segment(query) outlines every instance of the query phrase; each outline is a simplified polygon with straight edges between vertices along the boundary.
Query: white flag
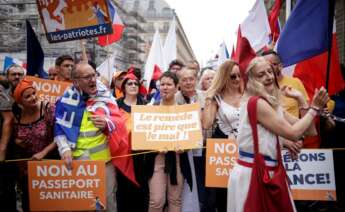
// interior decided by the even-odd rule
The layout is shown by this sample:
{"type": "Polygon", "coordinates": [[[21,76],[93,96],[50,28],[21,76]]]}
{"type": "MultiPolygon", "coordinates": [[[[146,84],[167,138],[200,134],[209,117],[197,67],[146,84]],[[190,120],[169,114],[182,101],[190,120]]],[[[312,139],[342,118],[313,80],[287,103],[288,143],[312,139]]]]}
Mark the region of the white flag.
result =
{"type": "Polygon", "coordinates": [[[99,66],[98,66],[96,70],[100,73],[100,76],[109,81],[109,86],[110,86],[112,79],[112,77],[115,71],[116,71],[115,62],[115,55],[114,53],[109,57],[99,66]]]}
{"type": "Polygon", "coordinates": [[[166,38],[163,49],[165,63],[163,68],[163,72],[167,71],[168,69],[169,63],[173,60],[177,59],[177,49],[176,32],[176,28],[175,17],[174,17],[170,25],[170,27],[167,35],[166,38]]]}
{"type": "Polygon", "coordinates": [[[226,46],[225,42],[223,41],[221,44],[217,54],[218,55],[217,68],[222,64],[228,59],[229,59],[229,53],[226,46]]]}
{"type": "Polygon", "coordinates": [[[144,77],[145,83],[146,81],[145,87],[148,88],[150,84],[152,77],[155,65],[157,65],[162,71],[165,63],[162,45],[161,40],[159,33],[159,30],[157,29],[153,37],[153,39],[149,53],[147,59],[145,66],[145,70],[144,77]]]}
{"type": "Polygon", "coordinates": [[[256,52],[263,48],[264,47],[269,44],[270,40],[269,36],[271,32],[269,24],[265,6],[263,0],[256,0],[256,1],[249,13],[246,19],[240,24],[242,36],[247,38],[251,46],[255,51],[256,52]]]}

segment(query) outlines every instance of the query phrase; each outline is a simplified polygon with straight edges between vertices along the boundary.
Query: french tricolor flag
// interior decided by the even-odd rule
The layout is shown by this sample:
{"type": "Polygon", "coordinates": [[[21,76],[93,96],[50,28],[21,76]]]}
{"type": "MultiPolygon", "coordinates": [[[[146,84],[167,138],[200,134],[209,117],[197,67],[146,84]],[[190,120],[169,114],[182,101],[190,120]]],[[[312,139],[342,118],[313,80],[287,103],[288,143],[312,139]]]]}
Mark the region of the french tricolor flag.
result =
{"type": "Polygon", "coordinates": [[[233,48],[233,52],[231,58],[238,62],[241,71],[243,75],[248,65],[253,58],[256,57],[256,53],[262,49],[269,44],[270,40],[270,36],[271,32],[269,24],[266,10],[265,5],[263,0],[256,0],[244,21],[240,25],[237,32],[237,39],[236,48],[233,48]]]}
{"type": "Polygon", "coordinates": [[[124,25],[121,19],[118,14],[118,11],[114,4],[113,5],[112,1],[108,0],[108,7],[110,15],[112,19],[112,25],[113,33],[108,35],[99,36],[98,39],[98,44],[101,46],[106,46],[113,43],[118,41],[121,39],[124,28],[124,25]]]}
{"type": "Polygon", "coordinates": [[[26,63],[25,63],[22,61],[16,58],[14,58],[9,56],[5,56],[4,60],[3,73],[6,73],[9,67],[10,67],[14,64],[21,66],[26,69],[26,63]]]}
{"type": "Polygon", "coordinates": [[[294,77],[298,77],[303,83],[311,99],[313,95],[315,88],[319,88],[326,84],[328,54],[331,53],[328,91],[331,96],[345,89],[345,82],[341,74],[338,49],[336,39],[336,31],[332,12],[332,1],[316,0],[303,0],[298,1],[287,22],[279,38],[277,46],[277,51],[285,67],[290,68],[286,73],[290,72],[294,77]],[[332,41],[332,48],[329,52],[329,45],[332,41]],[[333,32],[331,31],[333,27],[333,32]]]}

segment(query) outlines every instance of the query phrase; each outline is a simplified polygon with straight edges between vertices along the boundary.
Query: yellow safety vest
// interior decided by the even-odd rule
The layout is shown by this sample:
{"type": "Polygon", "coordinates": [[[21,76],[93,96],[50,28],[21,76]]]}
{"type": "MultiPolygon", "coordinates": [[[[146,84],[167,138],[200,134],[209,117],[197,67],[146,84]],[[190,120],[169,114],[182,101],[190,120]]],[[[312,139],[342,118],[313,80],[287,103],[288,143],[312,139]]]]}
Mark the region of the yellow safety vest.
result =
{"type": "Polygon", "coordinates": [[[80,128],[79,136],[76,144],[76,148],[73,152],[73,157],[78,160],[101,160],[110,161],[111,157],[109,149],[107,143],[107,136],[98,128],[94,126],[93,122],[89,119],[90,112],[84,111],[82,120],[80,128]]]}

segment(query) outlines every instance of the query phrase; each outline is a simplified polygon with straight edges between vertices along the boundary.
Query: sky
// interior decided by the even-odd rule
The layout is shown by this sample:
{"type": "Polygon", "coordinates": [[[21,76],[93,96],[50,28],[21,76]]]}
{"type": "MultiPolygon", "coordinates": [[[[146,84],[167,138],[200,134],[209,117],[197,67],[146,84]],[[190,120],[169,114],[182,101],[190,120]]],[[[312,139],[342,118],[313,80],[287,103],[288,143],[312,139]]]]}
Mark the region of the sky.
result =
{"type": "Polygon", "coordinates": [[[233,43],[235,42],[237,36],[236,32],[239,24],[244,20],[255,1],[256,0],[215,0],[211,1],[205,0],[165,0],[177,14],[198,61],[202,64],[204,64],[216,54],[220,45],[223,41],[226,43],[229,53],[231,53],[233,43]]]}

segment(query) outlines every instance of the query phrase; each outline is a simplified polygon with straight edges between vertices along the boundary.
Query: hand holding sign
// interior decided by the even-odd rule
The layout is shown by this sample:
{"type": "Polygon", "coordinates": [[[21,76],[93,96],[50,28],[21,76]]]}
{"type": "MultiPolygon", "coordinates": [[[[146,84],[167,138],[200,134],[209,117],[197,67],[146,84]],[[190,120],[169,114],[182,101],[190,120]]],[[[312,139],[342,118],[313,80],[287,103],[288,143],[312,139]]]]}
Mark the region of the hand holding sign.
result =
{"type": "Polygon", "coordinates": [[[284,146],[288,149],[290,153],[292,158],[295,159],[297,159],[302,147],[303,147],[303,142],[301,141],[296,141],[296,142],[288,140],[284,140],[284,146]]]}
{"type": "Polygon", "coordinates": [[[41,160],[46,156],[46,152],[44,151],[40,151],[42,152],[39,152],[33,155],[32,158],[34,160],[41,160]]]}
{"type": "Polygon", "coordinates": [[[175,152],[179,154],[181,154],[185,151],[184,150],[178,143],[176,146],[175,152]]]}
{"type": "Polygon", "coordinates": [[[67,167],[67,168],[71,170],[73,168],[72,165],[73,158],[72,156],[72,152],[69,150],[68,150],[64,152],[62,158],[62,160],[64,160],[67,167]]]}

